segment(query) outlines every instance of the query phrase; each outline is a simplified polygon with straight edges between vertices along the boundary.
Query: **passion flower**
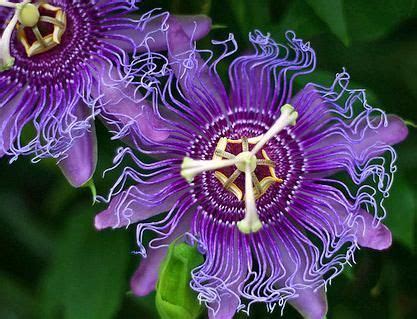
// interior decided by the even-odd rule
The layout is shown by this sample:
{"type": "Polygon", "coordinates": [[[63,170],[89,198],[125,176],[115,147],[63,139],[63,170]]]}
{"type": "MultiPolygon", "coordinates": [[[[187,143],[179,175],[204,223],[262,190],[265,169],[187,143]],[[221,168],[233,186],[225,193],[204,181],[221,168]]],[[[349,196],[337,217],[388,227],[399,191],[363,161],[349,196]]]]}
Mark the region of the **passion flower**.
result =
{"type": "Polygon", "coordinates": [[[146,161],[129,149],[121,149],[115,160],[116,165],[122,165],[124,156],[132,157],[137,167],[127,167],[112,192],[113,198],[107,210],[96,216],[95,224],[97,229],[126,227],[137,222],[137,239],[140,253],[145,256],[132,280],[132,290],[138,295],[144,295],[155,289],[159,265],[165,256],[168,244],[185,233],[197,239],[205,258],[204,263],[192,271],[191,287],[197,292],[199,300],[207,305],[210,318],[230,319],[239,309],[248,312],[252,303],[264,303],[271,312],[277,304],[283,308],[288,302],[307,318],[322,319],[327,311],[325,288],[353,259],[355,251],[360,247],[382,250],[391,246],[391,232],[381,222],[385,216],[383,201],[389,194],[395,170],[396,154],[392,146],[407,137],[407,128],[401,119],[368,105],[364,90],[349,89],[349,75],[344,71],[338,75],[330,87],[309,83],[295,95],[293,90],[295,77],[314,71],[316,59],[314,50],[291,32],[286,33],[287,45],[279,44],[259,32],[249,35],[255,52],[235,59],[229,67],[230,94],[222,83],[216,69],[221,60],[235,52],[237,45],[232,36],[225,42],[214,42],[226,49],[220,59],[214,59],[211,53],[206,61],[201,57],[208,51],[199,51],[175,19],[171,18],[168,34],[169,64],[165,81],[154,91],[159,107],[158,119],[170,134],[167,139],[142,145],[138,151],[154,158],[146,161]],[[143,235],[148,229],[157,235],[146,252],[143,242],[143,235]],[[136,182],[126,189],[122,187],[129,176],[136,182]]]}
{"type": "MultiPolygon", "coordinates": [[[[137,10],[136,1],[122,0],[79,1],[71,0],[60,0],[11,2],[0,0],[0,29],[2,33],[0,44],[0,156],[9,155],[12,161],[21,155],[34,155],[34,161],[47,157],[57,158],[65,175],[74,186],[80,186],[89,180],[94,171],[96,163],[96,139],[93,119],[98,115],[116,133],[128,126],[144,132],[150,132],[158,125],[144,97],[137,92],[141,86],[140,80],[134,80],[131,72],[137,73],[137,59],[145,62],[153,49],[166,49],[165,24],[168,13],[148,13],[136,18],[132,14],[137,10]],[[30,124],[33,129],[22,130],[30,124]]],[[[210,20],[203,16],[180,17],[182,24],[194,38],[200,38],[210,30],[210,20]]],[[[153,138],[160,139],[165,135],[153,134],[153,138]]]]}

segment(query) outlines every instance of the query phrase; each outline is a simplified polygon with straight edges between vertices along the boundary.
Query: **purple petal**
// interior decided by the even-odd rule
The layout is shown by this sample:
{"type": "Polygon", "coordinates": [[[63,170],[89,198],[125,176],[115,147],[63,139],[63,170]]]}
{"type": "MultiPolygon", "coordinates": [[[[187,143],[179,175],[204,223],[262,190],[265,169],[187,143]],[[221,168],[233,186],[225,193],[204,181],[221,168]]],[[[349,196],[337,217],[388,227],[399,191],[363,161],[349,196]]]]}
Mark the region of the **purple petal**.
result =
{"type": "MultiPolygon", "coordinates": [[[[164,14],[150,19],[149,20],[144,27],[145,28],[132,26],[131,28],[112,31],[110,35],[112,38],[111,43],[112,42],[120,48],[127,51],[132,51],[136,48],[139,52],[148,50],[153,51],[162,51],[167,50],[167,43],[166,34],[164,30],[164,20],[168,17],[164,14]]],[[[211,19],[204,15],[193,15],[187,16],[175,16],[189,38],[195,41],[205,37],[210,32],[212,24],[211,19]]]]}
{"type": "Polygon", "coordinates": [[[344,224],[351,228],[349,232],[355,235],[357,241],[360,246],[377,250],[383,250],[389,248],[392,243],[392,236],[391,231],[371,214],[363,209],[359,209],[352,217],[344,205],[328,202],[332,205],[334,211],[340,216],[339,220],[344,220],[344,224]],[[350,219],[346,222],[347,216],[350,219]]]}
{"type": "Polygon", "coordinates": [[[355,218],[354,229],[357,235],[358,244],[363,247],[371,248],[377,250],[384,250],[390,247],[392,243],[392,235],[390,230],[384,225],[381,222],[377,223],[373,216],[365,211],[366,210],[361,209],[358,214],[355,218]]]}
{"type": "Polygon", "coordinates": [[[327,302],[326,294],[323,286],[316,291],[310,288],[301,289],[297,290],[298,297],[294,299],[290,299],[289,302],[304,318],[309,319],[322,319],[326,316],[328,307],[327,302]]]}
{"type": "MultiPolygon", "coordinates": [[[[317,261],[317,257],[311,248],[313,243],[307,241],[307,236],[302,241],[299,236],[305,234],[295,227],[291,226],[287,229],[283,222],[281,226],[283,229],[277,232],[280,236],[274,238],[272,242],[274,249],[268,248],[268,236],[265,235],[264,254],[270,254],[279,260],[274,261],[275,267],[274,276],[279,276],[275,284],[284,290],[295,292],[295,295],[289,295],[288,301],[296,310],[302,314],[304,318],[315,319],[320,319],[324,318],[327,312],[327,301],[325,292],[323,287],[317,288],[324,285],[324,281],[321,270],[316,269],[317,261]],[[296,235],[298,231],[300,235],[296,235]],[[272,253],[276,250],[276,254],[272,253]]],[[[271,228],[271,235],[274,233],[271,228]]],[[[323,263],[322,267],[326,266],[323,263]]]]}
{"type": "Polygon", "coordinates": [[[191,40],[196,41],[202,38],[207,35],[210,31],[212,26],[212,22],[210,18],[204,15],[174,15],[175,18],[179,23],[184,31],[191,40]]]}
{"type": "Polygon", "coordinates": [[[104,211],[98,214],[95,218],[95,225],[96,229],[100,230],[111,227],[112,228],[118,228],[128,226],[133,223],[145,220],[159,214],[170,210],[183,192],[173,192],[167,196],[164,196],[165,193],[169,193],[169,186],[167,186],[163,183],[152,184],[150,180],[150,185],[143,184],[131,187],[112,199],[108,208],[104,211]],[[150,202],[146,197],[150,194],[155,194],[159,198],[153,202],[150,202]]]}
{"type": "Polygon", "coordinates": [[[224,113],[226,108],[230,108],[226,91],[222,82],[215,70],[208,67],[206,63],[201,57],[192,40],[182,28],[180,24],[174,17],[170,17],[168,21],[169,25],[168,36],[168,43],[169,47],[168,54],[170,62],[178,81],[180,84],[188,104],[192,107],[194,111],[202,111],[209,115],[224,113]]]}
{"type": "Polygon", "coordinates": [[[313,85],[306,85],[303,89],[296,94],[290,101],[290,104],[296,109],[300,116],[297,120],[297,125],[294,131],[299,131],[304,134],[313,132],[320,129],[321,123],[326,122],[323,120],[327,120],[331,119],[332,115],[329,111],[329,105],[325,103],[325,100],[315,88],[313,85]]]}
{"type": "MultiPolygon", "coordinates": [[[[401,118],[395,115],[387,115],[387,122],[375,129],[371,128],[365,120],[365,118],[355,127],[356,135],[351,132],[345,132],[350,136],[348,137],[357,141],[350,141],[340,134],[334,134],[330,135],[314,146],[316,149],[328,145],[347,145],[354,152],[357,157],[361,157],[361,155],[371,147],[377,144],[394,145],[404,141],[408,134],[408,128],[401,118]],[[355,136],[360,134],[363,136],[355,136]]],[[[380,121],[380,118],[372,118],[371,121],[380,121]]],[[[323,116],[326,114],[320,114],[323,116]]],[[[372,124],[376,126],[376,123],[372,124]]],[[[299,130],[298,126],[296,130],[299,130]]]]}
{"type": "MultiPolygon", "coordinates": [[[[301,139],[311,140],[305,146],[305,153],[309,163],[309,173],[316,177],[326,177],[332,175],[341,170],[350,170],[357,162],[364,163],[373,157],[378,156],[389,150],[390,146],[401,142],[408,136],[408,128],[402,119],[395,115],[387,115],[385,122],[383,117],[370,117],[362,116],[359,121],[352,123],[349,128],[337,124],[332,127],[325,128],[327,136],[321,131],[320,124],[308,123],[310,129],[303,129],[302,124],[294,129],[294,133],[301,139]],[[298,133],[302,131],[311,136],[307,138],[298,133]],[[314,133],[314,127],[319,127],[314,133]]],[[[325,113],[320,116],[324,117],[325,113]]]]}
{"type": "Polygon", "coordinates": [[[164,141],[169,135],[164,126],[148,103],[133,84],[126,84],[121,80],[122,76],[114,69],[103,68],[99,71],[100,77],[96,80],[100,82],[95,93],[95,97],[100,99],[102,106],[102,111],[101,116],[108,127],[115,131],[115,135],[123,132],[121,137],[127,136],[129,142],[130,141],[144,138],[153,141],[164,141]]]}
{"type": "Polygon", "coordinates": [[[198,234],[206,251],[205,260],[204,264],[197,270],[192,273],[193,279],[190,286],[199,293],[199,299],[203,300],[209,310],[209,319],[225,319],[233,318],[233,316],[241,305],[241,289],[248,275],[248,268],[250,264],[250,251],[245,237],[236,228],[223,224],[212,223],[202,227],[205,223],[206,217],[197,214],[194,221],[193,228],[199,230],[198,234]]]}
{"type": "Polygon", "coordinates": [[[181,235],[190,230],[192,217],[192,213],[187,213],[179,222],[175,230],[166,238],[158,241],[158,245],[167,245],[159,248],[151,248],[148,252],[147,258],[142,258],[139,266],[131,280],[131,288],[134,294],[138,296],[144,296],[155,290],[159,272],[160,265],[164,258],[168,249],[170,243],[181,235]]]}
{"type": "Polygon", "coordinates": [[[166,254],[168,247],[160,247],[162,248],[154,249],[150,250],[147,257],[142,259],[140,263],[131,280],[131,289],[134,294],[138,296],[145,296],[155,290],[159,272],[160,265],[164,258],[166,254]]]}
{"type": "MultiPolygon", "coordinates": [[[[91,127],[89,131],[87,131],[81,136],[75,139],[72,146],[66,154],[66,158],[60,161],[58,165],[70,184],[74,187],[80,187],[89,181],[95,172],[97,161],[97,142],[94,122],[92,119],[90,122],[91,127]]],[[[88,108],[85,104],[80,102],[76,109],[77,115],[80,119],[88,118],[88,108]]]]}
{"type": "Polygon", "coordinates": [[[377,129],[373,130],[369,129],[366,130],[364,138],[361,142],[356,144],[352,144],[352,147],[356,154],[360,154],[365,151],[370,147],[377,143],[384,143],[388,145],[394,145],[404,141],[408,134],[408,129],[406,125],[403,120],[399,117],[395,115],[387,115],[387,125],[382,125],[377,129]]]}
{"type": "Polygon", "coordinates": [[[238,292],[239,291],[235,290],[235,295],[228,293],[224,293],[224,294],[220,296],[220,300],[219,307],[216,314],[212,309],[209,309],[209,319],[232,319],[234,316],[240,303],[240,301],[238,297],[238,292]]]}

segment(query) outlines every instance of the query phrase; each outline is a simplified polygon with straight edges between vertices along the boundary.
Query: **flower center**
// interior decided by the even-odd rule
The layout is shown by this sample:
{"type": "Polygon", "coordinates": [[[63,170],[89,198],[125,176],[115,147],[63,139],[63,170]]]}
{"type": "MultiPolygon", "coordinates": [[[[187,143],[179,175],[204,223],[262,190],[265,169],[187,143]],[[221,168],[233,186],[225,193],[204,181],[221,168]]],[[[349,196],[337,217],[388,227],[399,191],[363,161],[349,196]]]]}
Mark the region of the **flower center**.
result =
{"type": "Polygon", "coordinates": [[[60,44],[62,36],[66,29],[66,14],[62,9],[45,3],[42,3],[37,5],[27,4],[22,11],[21,15],[23,19],[19,18],[18,31],[18,39],[24,46],[27,56],[29,57],[49,51],[60,44]],[[32,9],[23,10],[30,5],[32,9]]]}
{"type": "Polygon", "coordinates": [[[241,201],[243,197],[243,190],[233,182],[243,173],[245,174],[244,192],[245,210],[245,217],[236,224],[241,232],[247,234],[259,231],[263,227],[258,215],[255,201],[263,195],[271,185],[283,181],[275,176],[275,163],[271,161],[267,154],[263,148],[268,141],[289,125],[295,125],[298,114],[291,105],[287,104],[281,108],[281,115],[269,130],[264,134],[253,138],[249,138],[244,137],[238,140],[232,140],[224,137],[220,138],[214,153],[212,160],[195,160],[188,157],[184,158],[181,168],[181,174],[189,183],[193,182],[195,176],[207,171],[212,171],[223,187],[232,193],[241,201]],[[228,143],[237,144],[241,144],[241,152],[236,155],[226,151],[226,147],[228,143]],[[257,168],[261,166],[266,166],[269,170],[269,175],[259,181],[257,168]],[[224,175],[220,170],[234,165],[237,169],[229,176],[224,175]],[[261,151],[263,158],[259,159],[256,155],[261,151]],[[250,144],[255,145],[250,149],[250,144]]]}
{"type": "Polygon", "coordinates": [[[17,27],[17,37],[24,47],[28,58],[48,51],[60,44],[62,36],[66,29],[66,14],[61,8],[53,6],[44,2],[35,4],[30,3],[30,0],[25,0],[20,3],[16,3],[0,0],[0,6],[8,7],[15,10],[13,17],[8,24],[4,31],[0,40],[0,72],[11,68],[14,64],[15,58],[10,55],[10,44],[13,31],[17,27]]]}
{"type": "MultiPolygon", "coordinates": [[[[276,177],[275,168],[275,164],[268,156],[265,150],[262,150],[263,159],[258,159],[255,154],[251,153],[249,149],[249,144],[255,144],[262,136],[249,139],[245,137],[238,140],[234,140],[225,138],[221,138],[218,143],[213,156],[213,160],[234,159],[237,161],[235,165],[237,169],[228,177],[220,171],[215,171],[215,177],[218,179],[225,189],[229,191],[236,196],[239,201],[243,199],[243,191],[235,182],[241,174],[245,172],[247,165],[252,176],[253,185],[255,193],[255,198],[257,199],[264,195],[271,185],[277,182],[282,182],[282,180],[276,177]],[[227,152],[226,149],[228,143],[236,145],[241,144],[241,148],[242,152],[237,155],[227,152]],[[269,167],[269,176],[265,177],[260,181],[256,171],[259,166],[269,167]]],[[[257,173],[264,174],[263,172],[259,172],[257,173]]]]}

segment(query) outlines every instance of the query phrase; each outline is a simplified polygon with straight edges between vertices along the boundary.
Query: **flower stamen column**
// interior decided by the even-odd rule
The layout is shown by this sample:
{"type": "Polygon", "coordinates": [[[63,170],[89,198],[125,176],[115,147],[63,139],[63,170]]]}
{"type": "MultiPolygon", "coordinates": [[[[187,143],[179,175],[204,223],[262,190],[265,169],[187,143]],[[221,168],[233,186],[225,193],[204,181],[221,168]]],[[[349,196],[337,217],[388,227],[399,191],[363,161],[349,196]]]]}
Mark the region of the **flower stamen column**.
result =
{"type": "Polygon", "coordinates": [[[262,148],[274,137],[285,128],[291,125],[295,125],[298,114],[291,105],[287,104],[281,107],[281,115],[269,130],[263,135],[249,139],[245,138],[234,142],[242,142],[242,152],[235,156],[225,150],[228,140],[227,138],[220,138],[212,160],[194,160],[188,157],[184,158],[181,168],[181,174],[190,184],[197,175],[207,171],[216,170],[235,165],[237,169],[233,173],[230,177],[226,177],[223,173],[216,171],[215,175],[225,188],[230,190],[240,201],[243,195],[240,189],[234,183],[241,173],[245,173],[245,217],[236,224],[241,232],[246,234],[258,232],[262,227],[262,223],[258,215],[256,204],[256,199],[262,196],[273,182],[281,182],[283,181],[275,176],[273,168],[275,165],[267,156],[266,152],[262,148]],[[271,168],[271,176],[263,179],[260,183],[256,175],[255,171],[258,165],[263,165],[271,168]],[[264,159],[257,159],[256,155],[261,149],[264,159]],[[249,150],[249,143],[256,143],[252,150],[249,150]],[[226,160],[221,159],[226,157],[226,160]]]}
{"type": "Polygon", "coordinates": [[[15,59],[11,56],[10,49],[10,44],[13,31],[19,21],[23,26],[31,26],[35,25],[39,20],[39,12],[36,6],[30,4],[30,0],[25,0],[20,3],[14,3],[0,0],[0,6],[10,8],[16,10],[11,20],[3,32],[2,36],[0,40],[0,72],[6,70],[10,69],[14,64],[15,59]]]}

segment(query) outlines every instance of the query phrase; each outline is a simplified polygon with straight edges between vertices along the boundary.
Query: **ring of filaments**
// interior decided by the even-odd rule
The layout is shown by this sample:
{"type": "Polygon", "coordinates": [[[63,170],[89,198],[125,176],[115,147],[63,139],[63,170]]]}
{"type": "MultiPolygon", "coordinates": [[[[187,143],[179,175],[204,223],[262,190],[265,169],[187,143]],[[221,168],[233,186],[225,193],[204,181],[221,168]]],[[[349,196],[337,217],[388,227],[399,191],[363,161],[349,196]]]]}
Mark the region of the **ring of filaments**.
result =
{"type": "MultiPolygon", "coordinates": [[[[256,155],[270,140],[287,127],[295,125],[298,115],[293,106],[286,104],[281,107],[281,114],[277,120],[265,134],[250,139],[255,146],[250,150],[245,147],[242,152],[235,156],[227,156],[228,158],[224,159],[217,157],[211,160],[196,160],[189,157],[184,157],[181,167],[181,174],[189,183],[193,182],[194,178],[203,172],[212,171],[228,167],[235,166],[237,169],[233,175],[245,174],[245,194],[244,198],[245,204],[245,217],[237,223],[237,227],[242,233],[247,234],[258,232],[263,226],[258,214],[256,203],[256,189],[254,189],[254,179],[257,176],[253,174],[258,165],[263,165],[266,161],[257,159],[256,155]]],[[[236,176],[232,176],[231,178],[236,180],[236,176]]]]}

